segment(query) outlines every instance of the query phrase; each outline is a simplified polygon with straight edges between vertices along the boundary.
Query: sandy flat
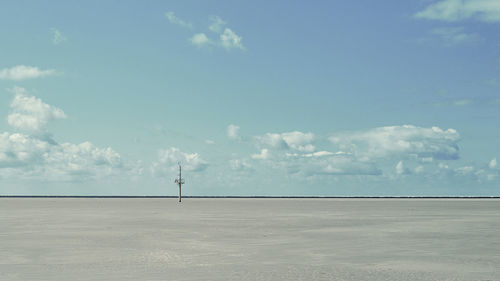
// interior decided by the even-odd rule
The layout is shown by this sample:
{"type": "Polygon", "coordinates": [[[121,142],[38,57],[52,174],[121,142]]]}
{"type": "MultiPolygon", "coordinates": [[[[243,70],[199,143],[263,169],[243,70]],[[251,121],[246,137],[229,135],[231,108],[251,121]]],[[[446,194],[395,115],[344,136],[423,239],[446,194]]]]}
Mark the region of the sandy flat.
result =
{"type": "Polygon", "coordinates": [[[180,204],[174,199],[110,199],[2,198],[0,202],[0,280],[276,280],[454,280],[475,281],[500,280],[500,200],[374,199],[186,199],[180,204]]]}

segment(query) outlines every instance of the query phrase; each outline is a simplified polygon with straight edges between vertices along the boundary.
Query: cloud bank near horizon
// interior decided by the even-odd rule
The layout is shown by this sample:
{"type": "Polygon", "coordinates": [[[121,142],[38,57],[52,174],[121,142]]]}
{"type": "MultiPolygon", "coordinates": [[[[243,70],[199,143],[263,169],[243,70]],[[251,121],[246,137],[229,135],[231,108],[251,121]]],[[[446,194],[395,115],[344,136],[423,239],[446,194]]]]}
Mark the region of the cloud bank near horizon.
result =
{"type": "Polygon", "coordinates": [[[54,120],[66,118],[66,114],[60,109],[45,103],[40,99],[30,95],[25,88],[15,87],[9,91],[14,94],[10,107],[12,112],[8,116],[8,123],[16,132],[6,132],[0,133],[0,177],[5,178],[32,179],[44,181],[79,181],[103,179],[117,174],[131,172],[134,168],[123,160],[120,155],[110,147],[100,148],[87,141],[78,144],[66,143],[57,143],[46,129],[47,124],[54,120]]]}

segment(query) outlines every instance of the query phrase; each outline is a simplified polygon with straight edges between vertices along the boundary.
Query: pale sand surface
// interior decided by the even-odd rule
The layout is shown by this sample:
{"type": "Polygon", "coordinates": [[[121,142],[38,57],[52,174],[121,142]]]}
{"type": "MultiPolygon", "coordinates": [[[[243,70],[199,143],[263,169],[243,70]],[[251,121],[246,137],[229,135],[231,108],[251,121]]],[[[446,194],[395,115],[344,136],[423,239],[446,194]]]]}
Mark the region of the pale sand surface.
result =
{"type": "Polygon", "coordinates": [[[500,280],[500,200],[348,199],[186,199],[180,204],[173,199],[20,199],[4,198],[0,200],[0,280],[223,280],[460,280],[469,281],[500,280]]]}

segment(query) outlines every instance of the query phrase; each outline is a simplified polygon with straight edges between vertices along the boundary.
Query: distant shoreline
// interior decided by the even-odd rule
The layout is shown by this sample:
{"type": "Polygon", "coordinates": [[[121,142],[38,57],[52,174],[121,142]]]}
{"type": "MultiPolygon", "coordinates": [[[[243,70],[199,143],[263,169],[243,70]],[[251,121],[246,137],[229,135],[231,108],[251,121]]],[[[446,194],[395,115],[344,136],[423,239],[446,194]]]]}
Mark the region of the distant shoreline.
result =
{"type": "MultiPolygon", "coordinates": [[[[500,199],[500,196],[183,196],[183,198],[190,199],[500,199]]],[[[67,195],[0,195],[0,198],[96,198],[111,199],[115,198],[120,199],[144,199],[179,198],[176,196],[89,196],[67,195]]]]}

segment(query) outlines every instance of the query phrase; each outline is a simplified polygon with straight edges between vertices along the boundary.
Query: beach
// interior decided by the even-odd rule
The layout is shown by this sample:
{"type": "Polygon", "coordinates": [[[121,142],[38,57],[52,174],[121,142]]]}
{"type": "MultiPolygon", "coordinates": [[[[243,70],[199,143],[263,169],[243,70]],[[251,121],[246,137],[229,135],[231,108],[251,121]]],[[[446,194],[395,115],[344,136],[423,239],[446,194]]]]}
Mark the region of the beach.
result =
{"type": "Polygon", "coordinates": [[[473,281],[500,280],[500,199],[363,199],[185,198],[181,204],[173,198],[0,198],[0,280],[276,280],[456,280],[473,281]]]}

